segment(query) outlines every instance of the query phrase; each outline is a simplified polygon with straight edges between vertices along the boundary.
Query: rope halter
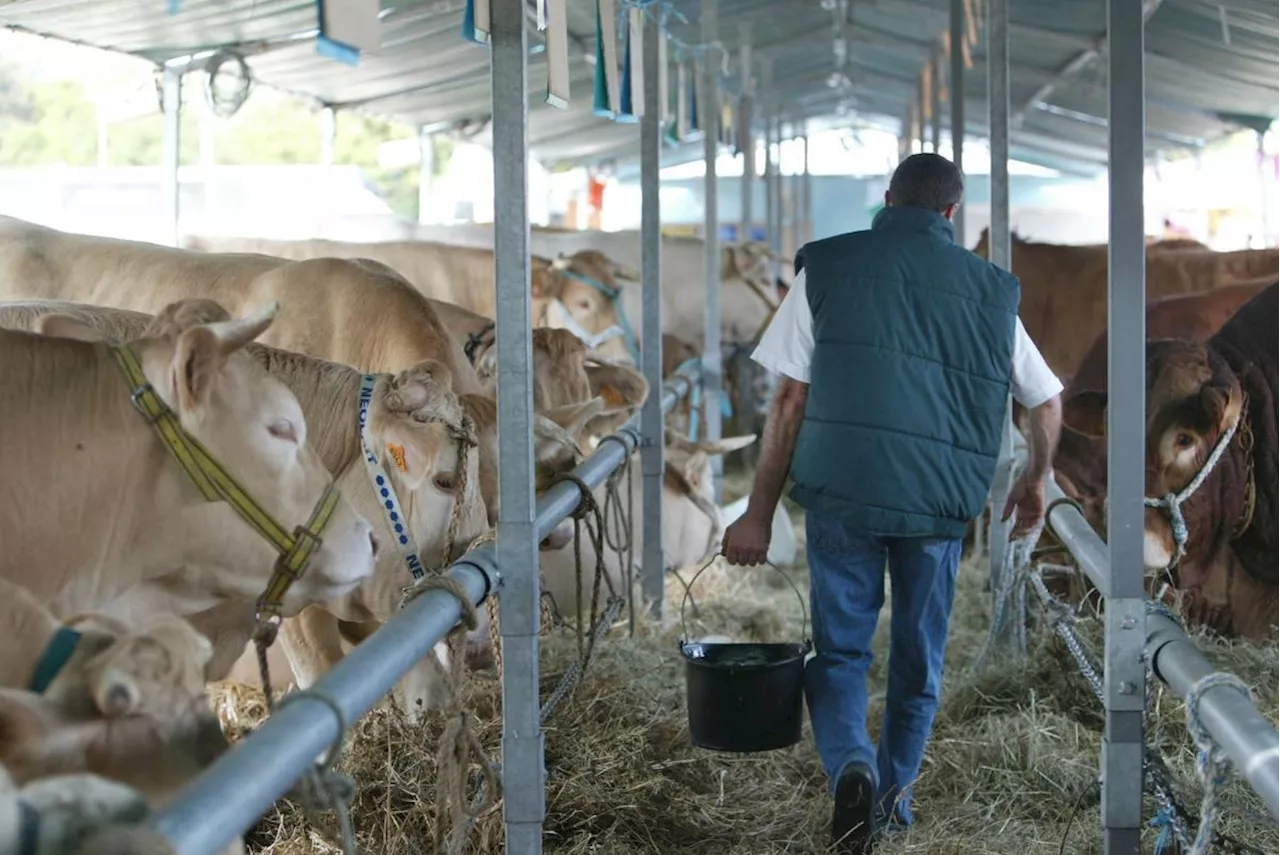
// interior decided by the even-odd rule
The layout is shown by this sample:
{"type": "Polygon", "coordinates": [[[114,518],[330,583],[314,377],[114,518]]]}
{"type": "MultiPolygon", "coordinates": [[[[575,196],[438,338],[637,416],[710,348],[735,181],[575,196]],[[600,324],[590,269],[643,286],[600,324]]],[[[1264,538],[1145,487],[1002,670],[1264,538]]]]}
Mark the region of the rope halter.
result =
{"type": "Polygon", "coordinates": [[[1245,414],[1245,408],[1241,407],[1240,413],[1235,420],[1222,435],[1209,456],[1191,481],[1178,493],[1169,493],[1160,498],[1144,497],[1144,506],[1163,510],[1168,516],[1174,541],[1175,549],[1166,570],[1173,570],[1186,554],[1186,547],[1189,537],[1189,531],[1181,506],[1189,500],[1209,476],[1229,446],[1245,414]]]}
{"type": "Polygon", "coordinates": [[[154,428],[168,450],[182,467],[206,501],[225,501],[241,518],[270,544],[279,554],[265,590],[257,602],[255,617],[260,627],[278,622],[282,615],[284,598],[292,584],[302,576],[323,543],[320,535],[334,516],[340,497],[336,484],[330,479],[306,523],[295,528],[291,533],[255,500],[198,441],[183,429],[177,416],[162,400],[144,374],[137,354],[127,346],[116,346],[111,349],[131,388],[130,402],[154,428]]]}
{"type": "Polygon", "coordinates": [[[614,307],[619,323],[599,333],[591,334],[582,329],[572,317],[567,308],[561,305],[567,327],[586,343],[590,349],[596,349],[603,343],[620,334],[624,337],[629,353],[636,364],[640,363],[640,354],[637,340],[620,299],[622,293],[620,288],[612,287],[593,278],[567,268],[563,268],[556,271],[567,277],[592,287],[606,297],[614,307]]]}

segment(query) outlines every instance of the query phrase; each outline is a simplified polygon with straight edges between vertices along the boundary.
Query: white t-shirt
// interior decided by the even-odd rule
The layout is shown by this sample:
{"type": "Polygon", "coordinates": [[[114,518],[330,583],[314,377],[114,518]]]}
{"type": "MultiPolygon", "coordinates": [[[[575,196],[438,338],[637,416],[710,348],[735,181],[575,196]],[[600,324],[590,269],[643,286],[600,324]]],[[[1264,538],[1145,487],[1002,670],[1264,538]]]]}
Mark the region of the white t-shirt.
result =
{"type": "MultiPolygon", "coordinates": [[[[814,342],[812,312],[806,295],[805,274],[803,268],[795,277],[791,287],[752,355],[752,359],[766,368],[801,382],[808,383],[814,342]]],[[[1025,408],[1033,409],[1063,391],[1063,384],[1046,363],[1019,318],[1017,322],[1012,360],[1011,391],[1015,400],[1025,408]]]]}

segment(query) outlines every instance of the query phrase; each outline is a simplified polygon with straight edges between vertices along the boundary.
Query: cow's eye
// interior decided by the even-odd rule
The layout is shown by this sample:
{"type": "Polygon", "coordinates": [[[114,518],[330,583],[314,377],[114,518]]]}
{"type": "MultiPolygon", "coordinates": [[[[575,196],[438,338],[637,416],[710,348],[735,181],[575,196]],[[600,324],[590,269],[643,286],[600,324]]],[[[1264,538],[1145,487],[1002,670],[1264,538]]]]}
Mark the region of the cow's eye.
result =
{"type": "Polygon", "coordinates": [[[297,443],[297,434],[294,426],[288,419],[281,419],[268,426],[268,431],[275,438],[290,442],[297,443]]]}
{"type": "Polygon", "coordinates": [[[1191,434],[1184,432],[1180,432],[1175,436],[1174,443],[1176,448],[1180,450],[1184,450],[1193,446],[1195,442],[1194,438],[1191,434]]]}
{"type": "Polygon", "coordinates": [[[437,474],[432,480],[437,489],[446,492],[452,492],[456,484],[456,480],[454,476],[450,474],[437,474]]]}

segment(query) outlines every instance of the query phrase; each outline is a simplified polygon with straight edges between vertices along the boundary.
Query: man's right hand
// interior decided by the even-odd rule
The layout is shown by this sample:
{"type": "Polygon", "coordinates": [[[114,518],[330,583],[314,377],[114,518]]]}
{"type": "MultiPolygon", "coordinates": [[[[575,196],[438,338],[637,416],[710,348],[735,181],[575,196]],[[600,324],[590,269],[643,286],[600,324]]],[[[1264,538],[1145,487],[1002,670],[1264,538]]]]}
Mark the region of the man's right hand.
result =
{"type": "Polygon", "coordinates": [[[1046,492],[1045,477],[1028,477],[1025,471],[1010,491],[1002,516],[1002,521],[1008,521],[1016,509],[1015,525],[1009,535],[1009,540],[1016,540],[1028,536],[1043,519],[1046,508],[1046,492]]]}
{"type": "Polygon", "coordinates": [[[772,532],[772,515],[764,516],[748,508],[747,512],[726,529],[723,539],[723,554],[729,563],[742,566],[752,566],[766,563],[772,532]]]}

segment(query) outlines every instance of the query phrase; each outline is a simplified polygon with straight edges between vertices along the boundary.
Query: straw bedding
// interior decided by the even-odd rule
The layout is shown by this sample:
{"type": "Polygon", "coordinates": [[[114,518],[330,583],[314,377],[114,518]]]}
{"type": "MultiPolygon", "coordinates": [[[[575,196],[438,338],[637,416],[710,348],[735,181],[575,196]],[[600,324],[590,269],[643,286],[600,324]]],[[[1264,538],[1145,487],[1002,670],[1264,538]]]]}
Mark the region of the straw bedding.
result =
{"type": "MultiPolygon", "coordinates": [[[[677,651],[681,586],[670,582],[664,621],[641,620],[633,639],[619,626],[600,647],[578,691],[560,707],[546,728],[547,807],[545,851],[562,855],[645,853],[734,855],[825,852],[830,811],[825,779],[808,735],[793,749],[752,756],[718,754],[690,747],[685,717],[682,662],[677,651]]],[[[1096,779],[1102,724],[1100,710],[1062,645],[1045,630],[1034,631],[1035,649],[1026,666],[996,661],[981,674],[970,671],[989,623],[989,596],[982,592],[983,565],[965,565],[958,588],[943,699],[930,752],[916,790],[917,824],[911,831],[881,843],[877,853],[980,853],[1101,853],[1096,779]]],[[[355,726],[341,764],[359,785],[352,811],[362,852],[396,855],[431,852],[434,824],[436,750],[441,724],[434,716],[416,729],[387,701],[355,726]]],[[[799,602],[777,573],[716,566],[704,573],[695,590],[700,614],[689,622],[691,635],[730,633],[737,640],[795,640],[801,635],[799,602]]],[[[316,831],[297,806],[285,799],[247,837],[254,852],[282,855],[337,852],[331,815],[319,817],[326,831],[316,831]]],[[[1181,702],[1160,692],[1150,720],[1193,816],[1198,814],[1199,790],[1181,702]]],[[[1274,723],[1277,712],[1277,648],[1202,639],[1210,658],[1253,683],[1261,706],[1274,723]]],[[[1223,830],[1266,853],[1278,851],[1277,830],[1247,786],[1233,779],[1224,797],[1223,830]]],[[[493,754],[500,745],[499,684],[492,674],[475,674],[465,692],[480,738],[493,754]]],[[[263,719],[262,695],[243,686],[222,684],[215,699],[233,737],[263,719]]],[[[577,655],[573,637],[550,637],[543,642],[543,697],[577,655]]],[[[502,852],[501,809],[481,817],[466,852],[502,852]]],[[[871,677],[873,730],[880,720],[888,615],[882,618],[871,677]]],[[[1084,634],[1097,651],[1101,630],[1086,624],[1084,634]]],[[[792,574],[807,596],[802,562],[792,574]]],[[[1147,829],[1148,846],[1158,832],[1147,829]]]]}

